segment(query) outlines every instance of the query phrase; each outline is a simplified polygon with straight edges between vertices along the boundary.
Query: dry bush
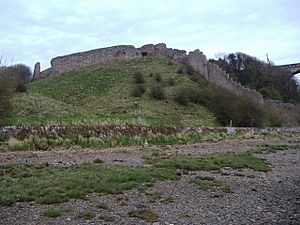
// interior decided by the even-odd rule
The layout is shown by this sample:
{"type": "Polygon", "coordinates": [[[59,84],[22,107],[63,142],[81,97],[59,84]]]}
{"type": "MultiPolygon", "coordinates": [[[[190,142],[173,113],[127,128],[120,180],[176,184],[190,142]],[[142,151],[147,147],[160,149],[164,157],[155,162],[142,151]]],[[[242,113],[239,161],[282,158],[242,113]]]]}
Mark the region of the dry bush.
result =
{"type": "Polygon", "coordinates": [[[140,84],[145,82],[144,77],[141,71],[136,71],[133,75],[134,82],[137,84],[140,84]]]}
{"type": "Polygon", "coordinates": [[[150,92],[150,96],[158,100],[162,100],[166,98],[164,89],[161,85],[157,85],[153,87],[152,87],[150,92]]]}

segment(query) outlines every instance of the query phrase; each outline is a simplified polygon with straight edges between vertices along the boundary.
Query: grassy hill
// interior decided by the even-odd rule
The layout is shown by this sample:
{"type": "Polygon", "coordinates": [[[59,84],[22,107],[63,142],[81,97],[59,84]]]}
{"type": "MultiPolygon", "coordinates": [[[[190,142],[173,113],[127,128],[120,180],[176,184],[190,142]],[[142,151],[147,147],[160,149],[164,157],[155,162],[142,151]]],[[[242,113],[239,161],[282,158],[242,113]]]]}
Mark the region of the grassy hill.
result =
{"type": "Polygon", "coordinates": [[[178,63],[166,58],[158,57],[151,57],[140,59],[120,60],[108,61],[98,65],[71,72],[65,73],[55,77],[51,77],[30,83],[26,93],[19,93],[14,96],[14,111],[13,116],[6,121],[9,124],[38,124],[42,123],[57,124],[112,124],[145,124],[153,126],[165,125],[198,126],[214,126],[219,125],[214,115],[203,106],[190,103],[186,106],[181,105],[174,101],[174,92],[179,88],[186,87],[197,88],[197,83],[192,81],[190,76],[184,72],[184,65],[178,63]],[[131,94],[135,84],[132,76],[137,71],[141,71],[145,80],[144,84],[146,91],[141,97],[133,97],[131,94]],[[163,86],[166,94],[166,100],[157,100],[149,96],[150,89],[157,84],[163,86]],[[170,85],[167,81],[171,78],[175,81],[175,85],[170,85]],[[178,69],[182,69],[183,73],[177,73],[178,69]],[[157,81],[157,76],[161,77],[161,81],[157,81]]]}

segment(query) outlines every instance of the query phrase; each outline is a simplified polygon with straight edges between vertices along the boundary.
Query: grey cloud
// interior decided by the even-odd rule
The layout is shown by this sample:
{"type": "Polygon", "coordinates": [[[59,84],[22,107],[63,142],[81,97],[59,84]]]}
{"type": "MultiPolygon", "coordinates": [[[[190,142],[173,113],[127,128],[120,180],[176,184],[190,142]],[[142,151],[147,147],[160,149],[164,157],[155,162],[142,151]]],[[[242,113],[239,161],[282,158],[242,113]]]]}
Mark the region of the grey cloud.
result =
{"type": "Polygon", "coordinates": [[[242,51],[260,58],[265,56],[266,51],[270,52],[273,59],[277,64],[300,61],[300,55],[296,52],[300,47],[298,38],[300,34],[299,26],[300,22],[298,11],[300,4],[298,0],[268,0],[259,2],[234,0],[219,0],[214,2],[201,0],[180,1],[136,0],[104,0],[100,1],[92,0],[29,0],[25,1],[17,0],[15,1],[0,1],[0,7],[3,12],[0,16],[0,30],[1,34],[0,45],[1,53],[8,58],[14,56],[18,62],[23,62],[32,66],[37,61],[41,61],[43,69],[48,67],[50,59],[56,56],[84,50],[121,44],[132,44],[138,46],[152,42],[165,42],[169,47],[190,50],[198,48],[204,51],[207,56],[211,58],[218,52],[228,51],[232,52],[242,51]]]}

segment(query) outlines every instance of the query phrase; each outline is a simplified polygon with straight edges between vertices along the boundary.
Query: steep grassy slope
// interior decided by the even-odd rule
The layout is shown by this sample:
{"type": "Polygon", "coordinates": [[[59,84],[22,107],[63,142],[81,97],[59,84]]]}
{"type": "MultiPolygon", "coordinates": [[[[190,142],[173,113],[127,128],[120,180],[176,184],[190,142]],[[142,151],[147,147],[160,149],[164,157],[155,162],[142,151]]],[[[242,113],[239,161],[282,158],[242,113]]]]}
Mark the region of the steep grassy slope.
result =
{"type": "Polygon", "coordinates": [[[176,74],[177,69],[185,67],[181,64],[173,62],[166,58],[153,57],[152,58],[111,61],[77,71],[69,72],[56,77],[52,77],[38,81],[29,84],[27,93],[21,94],[17,94],[14,99],[15,110],[14,116],[8,119],[6,123],[13,124],[33,124],[46,123],[57,124],[61,123],[66,124],[82,123],[86,124],[101,123],[132,123],[130,124],[143,123],[154,126],[159,125],[206,126],[212,126],[217,125],[215,117],[205,108],[201,106],[192,104],[185,106],[180,105],[173,100],[174,95],[174,91],[180,87],[196,87],[197,84],[192,81],[187,74],[176,74]],[[145,83],[146,93],[141,97],[131,97],[131,90],[135,85],[132,76],[135,71],[141,71],[145,79],[145,83]],[[152,99],[149,95],[151,87],[158,84],[163,86],[166,93],[166,100],[161,100],[152,99]],[[167,81],[170,77],[175,78],[176,82],[174,86],[169,85],[167,81]],[[157,82],[155,78],[158,73],[161,77],[163,81],[157,82]]]}

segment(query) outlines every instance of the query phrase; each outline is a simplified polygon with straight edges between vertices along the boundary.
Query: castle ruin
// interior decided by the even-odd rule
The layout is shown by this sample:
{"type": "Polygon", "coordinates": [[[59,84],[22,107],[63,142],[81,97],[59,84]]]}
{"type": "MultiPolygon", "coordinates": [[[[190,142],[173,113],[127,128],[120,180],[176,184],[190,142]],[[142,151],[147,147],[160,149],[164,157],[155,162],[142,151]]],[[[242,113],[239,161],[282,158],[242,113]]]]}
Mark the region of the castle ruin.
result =
{"type": "Polygon", "coordinates": [[[219,86],[227,89],[239,96],[246,96],[259,103],[263,103],[263,98],[261,94],[254,90],[245,87],[231,79],[228,74],[217,65],[208,61],[203,53],[198,50],[192,51],[187,54],[186,51],[177,49],[167,48],[165,43],[160,43],[155,45],[151,44],[145,45],[139,48],[136,48],[131,45],[122,45],[105,48],[103,48],[62,56],[56,57],[51,60],[51,66],[50,68],[40,72],[40,68],[39,63],[36,64],[34,72],[34,78],[35,80],[50,76],[57,75],[66,72],[89,66],[101,63],[107,60],[122,59],[141,58],[151,56],[161,56],[168,57],[182,63],[189,65],[197,72],[204,76],[208,80],[219,86]]]}

